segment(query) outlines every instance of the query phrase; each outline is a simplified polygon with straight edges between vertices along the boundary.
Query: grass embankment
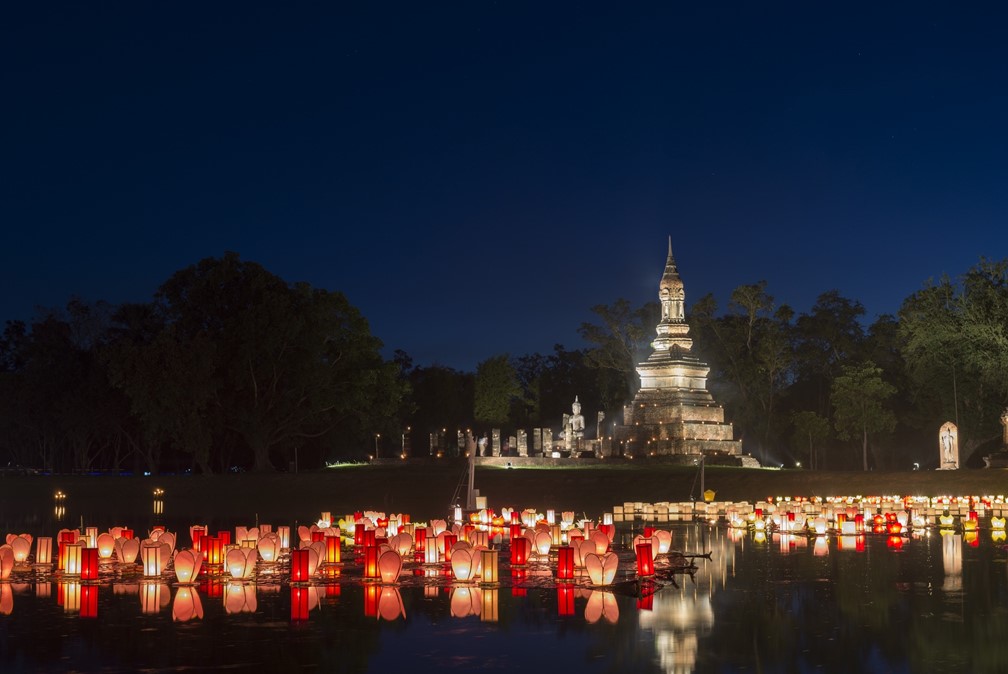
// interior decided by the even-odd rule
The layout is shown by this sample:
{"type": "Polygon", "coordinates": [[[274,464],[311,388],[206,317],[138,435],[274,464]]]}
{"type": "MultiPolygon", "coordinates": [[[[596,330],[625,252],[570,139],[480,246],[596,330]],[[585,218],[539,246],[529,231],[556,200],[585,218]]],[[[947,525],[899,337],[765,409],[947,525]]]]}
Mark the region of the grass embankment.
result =
{"type": "MultiPolygon", "coordinates": [[[[23,519],[26,513],[50,514],[56,489],[67,493],[66,507],[71,525],[79,517],[100,523],[106,516],[122,519],[125,513],[151,513],[154,488],[164,489],[164,516],[197,522],[209,519],[245,522],[306,522],[329,510],[335,515],[365,509],[410,513],[416,520],[444,516],[466,467],[462,460],[381,465],[352,465],[320,472],[293,474],[245,474],[207,477],[177,476],[132,477],[46,476],[0,478],[0,520],[23,519]]],[[[656,464],[549,469],[478,467],[474,482],[492,508],[506,507],[569,510],[595,517],[623,502],[689,501],[692,493],[701,498],[697,469],[656,464]]],[[[759,500],[778,495],[824,496],[833,495],[975,495],[1008,493],[1008,470],[988,470],[885,472],[828,472],[707,467],[704,486],[715,491],[717,500],[759,500]]]]}

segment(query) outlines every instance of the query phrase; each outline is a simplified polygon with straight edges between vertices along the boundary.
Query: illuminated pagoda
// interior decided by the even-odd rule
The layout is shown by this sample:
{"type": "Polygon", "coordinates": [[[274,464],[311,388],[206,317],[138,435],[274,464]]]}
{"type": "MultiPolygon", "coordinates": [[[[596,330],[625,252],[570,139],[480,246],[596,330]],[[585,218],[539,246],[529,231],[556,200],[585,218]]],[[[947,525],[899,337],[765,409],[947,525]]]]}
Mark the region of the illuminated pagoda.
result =
{"type": "Polygon", "coordinates": [[[632,403],[624,406],[623,426],[615,426],[614,439],[625,455],[638,456],[674,457],[686,463],[703,455],[712,462],[740,465],[756,461],[741,455],[741,441],[734,439],[732,424],[725,421],[723,408],[717,404],[707,389],[707,379],[710,367],[691,354],[693,344],[685,318],[685,298],[684,285],[679,275],[669,239],[668,257],[659,286],[661,318],[656,328],[657,337],[651,344],[653,351],[647,360],[637,364],[641,385],[632,403]]]}

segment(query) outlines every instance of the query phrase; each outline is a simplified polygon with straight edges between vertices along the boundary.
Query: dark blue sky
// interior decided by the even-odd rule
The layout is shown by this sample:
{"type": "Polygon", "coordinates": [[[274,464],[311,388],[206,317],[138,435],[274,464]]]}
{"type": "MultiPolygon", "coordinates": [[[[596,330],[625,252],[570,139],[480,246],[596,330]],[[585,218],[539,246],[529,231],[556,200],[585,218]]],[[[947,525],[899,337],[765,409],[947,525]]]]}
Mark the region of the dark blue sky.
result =
{"type": "Polygon", "coordinates": [[[670,234],[690,302],[709,292],[724,306],[733,287],[765,279],[775,299],[805,312],[820,293],[834,288],[867,306],[868,318],[892,312],[929,277],[962,274],[980,259],[1008,257],[1008,42],[1003,35],[1008,14],[999,3],[699,3],[452,2],[258,3],[6,3],[0,11],[0,222],[0,319],[30,318],[36,306],[62,306],[71,295],[114,302],[146,300],[173,271],[231,249],[286,279],[342,291],[360,308],[388,349],[407,350],[418,364],[440,363],[467,370],[496,353],[550,352],[554,343],[579,348],[578,327],[594,304],[655,299],[670,234]]]}

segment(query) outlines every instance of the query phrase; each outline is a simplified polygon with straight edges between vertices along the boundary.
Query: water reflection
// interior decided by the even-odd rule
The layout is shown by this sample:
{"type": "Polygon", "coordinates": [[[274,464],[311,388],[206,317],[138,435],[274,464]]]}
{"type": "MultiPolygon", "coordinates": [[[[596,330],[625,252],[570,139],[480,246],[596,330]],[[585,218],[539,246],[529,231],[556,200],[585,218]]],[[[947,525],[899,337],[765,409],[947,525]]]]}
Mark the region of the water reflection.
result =
{"type": "Polygon", "coordinates": [[[884,534],[803,536],[684,524],[674,528],[674,547],[696,556],[694,573],[661,579],[654,592],[622,581],[604,589],[590,588],[583,577],[559,584],[539,567],[502,570],[500,585],[458,584],[438,566],[415,575],[408,570],[395,586],[363,581],[350,565],[331,578],[291,585],[278,574],[257,575],[255,582],[201,574],[194,585],[141,580],[139,568],[105,573],[98,582],[71,580],[29,567],[13,582],[0,583],[0,671],[64,671],[66,659],[86,648],[87,660],[74,659],[75,669],[110,671],[212,667],[384,671],[388,656],[405,651],[429,653],[440,669],[521,669],[525,664],[511,650],[518,639],[561,668],[576,659],[589,671],[628,669],[647,672],[729,671],[1008,671],[1008,648],[1002,636],[1008,628],[1008,582],[1004,549],[990,532],[931,531],[907,536],[884,534]],[[255,661],[204,660],[223,645],[225,653],[255,653],[255,661]],[[266,641],[298,659],[289,663],[255,648],[266,641]],[[341,667],[332,667],[333,651],[358,654],[341,667]],[[99,636],[110,631],[119,635],[116,647],[99,636]],[[179,647],[165,655],[165,640],[179,647]]]}

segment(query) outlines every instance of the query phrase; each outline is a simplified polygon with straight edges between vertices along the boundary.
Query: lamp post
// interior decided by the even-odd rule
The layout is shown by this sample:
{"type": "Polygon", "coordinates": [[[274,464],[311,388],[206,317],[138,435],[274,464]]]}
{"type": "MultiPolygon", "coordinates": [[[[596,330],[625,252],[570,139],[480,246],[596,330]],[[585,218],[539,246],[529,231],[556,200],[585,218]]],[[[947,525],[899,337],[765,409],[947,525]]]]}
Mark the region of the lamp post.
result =
{"type": "Polygon", "coordinates": [[[375,459],[377,459],[379,455],[379,445],[380,433],[376,433],[375,436],[375,459]]]}

